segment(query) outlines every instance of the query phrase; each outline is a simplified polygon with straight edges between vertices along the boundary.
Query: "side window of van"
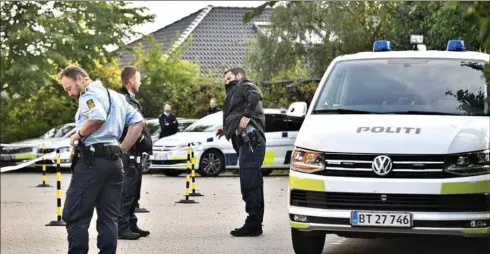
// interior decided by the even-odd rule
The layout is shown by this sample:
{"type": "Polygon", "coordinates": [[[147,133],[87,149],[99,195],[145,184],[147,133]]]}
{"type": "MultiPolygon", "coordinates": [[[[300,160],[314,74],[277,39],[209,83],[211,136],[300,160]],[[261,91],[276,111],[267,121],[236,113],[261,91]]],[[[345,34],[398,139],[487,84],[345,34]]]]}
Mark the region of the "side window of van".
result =
{"type": "Polygon", "coordinates": [[[299,131],[299,130],[301,126],[302,122],[297,122],[289,121],[285,115],[283,114],[267,114],[265,115],[266,123],[266,132],[274,132],[295,131],[299,131]]]}

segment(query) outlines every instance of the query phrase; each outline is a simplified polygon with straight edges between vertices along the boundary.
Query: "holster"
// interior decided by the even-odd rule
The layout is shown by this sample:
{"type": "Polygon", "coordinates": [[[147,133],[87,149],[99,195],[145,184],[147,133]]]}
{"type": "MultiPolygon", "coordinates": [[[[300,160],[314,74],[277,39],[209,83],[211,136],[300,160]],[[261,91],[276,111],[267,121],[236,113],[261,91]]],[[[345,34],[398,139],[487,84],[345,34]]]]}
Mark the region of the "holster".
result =
{"type": "Polygon", "coordinates": [[[110,160],[116,160],[122,157],[122,152],[119,146],[102,144],[92,144],[94,145],[87,146],[83,145],[78,147],[78,157],[82,160],[90,167],[93,165],[95,158],[104,158],[110,160]]]}
{"type": "Polygon", "coordinates": [[[71,159],[71,162],[70,171],[73,172],[75,167],[78,162],[79,158],[79,152],[78,147],[75,146],[73,152],[71,159]]]}

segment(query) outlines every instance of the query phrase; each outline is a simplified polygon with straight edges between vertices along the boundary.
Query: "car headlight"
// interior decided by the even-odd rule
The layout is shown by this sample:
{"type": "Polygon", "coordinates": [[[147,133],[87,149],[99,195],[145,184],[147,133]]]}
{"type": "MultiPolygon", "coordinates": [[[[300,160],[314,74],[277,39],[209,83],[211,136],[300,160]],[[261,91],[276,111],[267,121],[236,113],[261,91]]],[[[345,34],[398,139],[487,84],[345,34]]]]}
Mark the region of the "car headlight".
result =
{"type": "MultiPolygon", "coordinates": [[[[199,142],[191,142],[190,144],[192,148],[197,148],[203,143],[199,142]]],[[[179,147],[182,149],[187,149],[189,147],[188,144],[184,144],[179,147]]]]}
{"type": "Polygon", "coordinates": [[[461,154],[457,154],[448,156],[447,161],[447,167],[445,168],[445,172],[448,173],[461,176],[468,176],[488,174],[490,173],[490,150],[486,150],[484,151],[474,152],[461,154]]]}
{"type": "Polygon", "coordinates": [[[297,171],[309,173],[317,172],[323,170],[325,165],[323,156],[320,152],[316,151],[307,150],[299,148],[295,148],[292,153],[291,160],[291,169],[297,171]]]}
{"type": "Polygon", "coordinates": [[[58,148],[61,154],[62,153],[67,152],[71,152],[71,147],[67,146],[68,147],[64,147],[58,148]]]}

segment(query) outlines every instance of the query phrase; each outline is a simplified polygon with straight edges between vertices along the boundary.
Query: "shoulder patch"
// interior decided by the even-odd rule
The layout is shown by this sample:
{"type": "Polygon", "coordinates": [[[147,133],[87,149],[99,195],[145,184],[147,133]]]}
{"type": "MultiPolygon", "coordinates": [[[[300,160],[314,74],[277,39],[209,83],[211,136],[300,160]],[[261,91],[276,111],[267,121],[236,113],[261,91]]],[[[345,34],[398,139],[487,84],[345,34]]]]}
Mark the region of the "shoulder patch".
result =
{"type": "Polygon", "coordinates": [[[89,101],[88,99],[86,103],[88,107],[90,109],[95,107],[95,104],[93,100],[92,99],[89,99],[89,101]]]}

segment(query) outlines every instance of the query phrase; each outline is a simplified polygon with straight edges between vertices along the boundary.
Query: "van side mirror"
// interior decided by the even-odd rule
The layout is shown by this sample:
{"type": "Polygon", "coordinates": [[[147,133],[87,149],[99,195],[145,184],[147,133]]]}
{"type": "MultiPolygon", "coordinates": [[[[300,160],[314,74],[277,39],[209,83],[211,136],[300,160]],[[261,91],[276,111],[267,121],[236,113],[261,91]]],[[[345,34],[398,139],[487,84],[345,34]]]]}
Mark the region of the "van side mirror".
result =
{"type": "Polygon", "coordinates": [[[302,118],[306,116],[307,111],[307,107],[308,107],[306,102],[295,102],[291,104],[286,114],[289,117],[298,118],[302,118]]]}

